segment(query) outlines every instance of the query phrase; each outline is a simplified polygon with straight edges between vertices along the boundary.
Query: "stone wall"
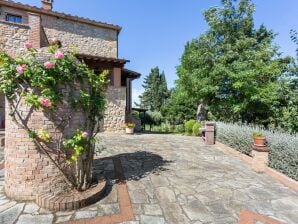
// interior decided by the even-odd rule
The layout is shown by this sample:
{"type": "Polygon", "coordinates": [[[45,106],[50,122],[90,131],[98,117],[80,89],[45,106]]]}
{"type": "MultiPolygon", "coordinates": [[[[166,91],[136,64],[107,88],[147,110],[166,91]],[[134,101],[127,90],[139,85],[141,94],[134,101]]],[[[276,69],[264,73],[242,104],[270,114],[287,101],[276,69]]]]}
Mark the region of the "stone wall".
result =
{"type": "Polygon", "coordinates": [[[78,51],[78,53],[92,55],[97,56],[117,58],[117,31],[114,30],[101,28],[90,25],[57,18],[43,15],[42,18],[42,25],[44,29],[46,35],[49,40],[54,37],[56,37],[61,41],[64,46],[75,47],[78,51]]]}
{"type": "Polygon", "coordinates": [[[29,26],[20,24],[14,24],[3,21],[0,21],[0,49],[7,51],[10,55],[16,55],[21,54],[24,43],[28,40],[29,34],[29,30],[30,30],[29,26]]]}
{"type": "Polygon", "coordinates": [[[104,131],[113,132],[123,132],[124,130],[123,125],[124,127],[125,122],[126,108],[126,88],[124,87],[116,88],[112,86],[110,86],[107,93],[107,108],[105,113],[105,117],[103,123],[103,127],[104,131]]]}
{"type": "Polygon", "coordinates": [[[6,15],[9,14],[15,15],[22,16],[22,21],[24,24],[28,24],[28,15],[26,11],[17,9],[4,6],[1,6],[0,11],[0,20],[1,20],[5,21],[6,19],[6,15]]]}

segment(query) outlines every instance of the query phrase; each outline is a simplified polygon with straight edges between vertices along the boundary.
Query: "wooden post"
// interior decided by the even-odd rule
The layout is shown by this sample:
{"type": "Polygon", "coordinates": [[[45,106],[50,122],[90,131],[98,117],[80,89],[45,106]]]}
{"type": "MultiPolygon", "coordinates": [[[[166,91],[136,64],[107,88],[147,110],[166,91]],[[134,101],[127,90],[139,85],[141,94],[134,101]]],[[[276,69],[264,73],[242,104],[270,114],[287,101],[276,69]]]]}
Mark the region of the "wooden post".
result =
{"type": "Polygon", "coordinates": [[[114,87],[119,88],[121,87],[121,68],[113,68],[113,77],[114,87]]]}

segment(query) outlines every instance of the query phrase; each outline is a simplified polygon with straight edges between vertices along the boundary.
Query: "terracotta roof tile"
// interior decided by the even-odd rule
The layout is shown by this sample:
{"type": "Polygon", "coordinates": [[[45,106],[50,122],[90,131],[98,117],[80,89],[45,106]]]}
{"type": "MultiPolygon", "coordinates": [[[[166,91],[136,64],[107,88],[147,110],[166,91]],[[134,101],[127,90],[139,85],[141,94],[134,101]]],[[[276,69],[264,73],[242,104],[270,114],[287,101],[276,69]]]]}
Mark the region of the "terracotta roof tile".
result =
{"type": "Polygon", "coordinates": [[[121,27],[117,25],[102,22],[93,20],[86,18],[77,16],[73,16],[73,15],[55,11],[47,10],[34,6],[17,2],[10,1],[0,0],[0,5],[4,5],[10,7],[26,10],[26,11],[38,13],[47,15],[52,16],[61,17],[61,18],[70,20],[100,27],[105,28],[107,28],[115,30],[119,32],[121,31],[121,27]]]}

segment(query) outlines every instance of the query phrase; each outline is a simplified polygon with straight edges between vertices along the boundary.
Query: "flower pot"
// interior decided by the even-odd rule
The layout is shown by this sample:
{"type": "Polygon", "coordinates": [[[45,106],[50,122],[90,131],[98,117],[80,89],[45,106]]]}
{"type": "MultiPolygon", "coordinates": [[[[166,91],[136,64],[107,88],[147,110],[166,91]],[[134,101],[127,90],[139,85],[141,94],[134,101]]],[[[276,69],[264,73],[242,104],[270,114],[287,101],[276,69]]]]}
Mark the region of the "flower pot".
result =
{"type": "Polygon", "coordinates": [[[263,147],[261,146],[266,146],[266,144],[267,142],[265,137],[253,137],[254,145],[256,146],[260,146],[263,147]]]}
{"type": "Polygon", "coordinates": [[[134,134],[134,128],[126,128],[126,134],[134,134]]]}

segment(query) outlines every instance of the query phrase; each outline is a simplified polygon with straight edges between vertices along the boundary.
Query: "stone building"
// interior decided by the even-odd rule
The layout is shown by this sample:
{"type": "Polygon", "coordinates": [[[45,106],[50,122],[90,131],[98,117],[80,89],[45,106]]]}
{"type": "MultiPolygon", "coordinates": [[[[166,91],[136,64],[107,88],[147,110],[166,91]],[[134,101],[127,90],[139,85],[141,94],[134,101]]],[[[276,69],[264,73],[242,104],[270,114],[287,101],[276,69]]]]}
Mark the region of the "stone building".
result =
{"type": "MultiPolygon", "coordinates": [[[[91,20],[58,12],[53,11],[53,0],[41,0],[41,8],[31,6],[7,0],[0,0],[0,49],[4,50],[12,56],[16,56],[22,53],[23,44],[27,41],[31,42],[35,48],[40,48],[47,47],[51,38],[58,38],[65,47],[73,47],[78,51],[77,56],[79,60],[83,60],[93,69],[98,72],[105,70],[110,70],[110,86],[107,93],[108,104],[105,117],[103,123],[103,130],[117,132],[123,130],[123,125],[130,117],[132,106],[132,80],[141,77],[139,73],[124,68],[125,64],[130,61],[118,58],[118,37],[121,30],[119,26],[91,20]]],[[[0,95],[0,115],[1,127],[3,128],[5,116],[4,105],[4,97],[0,95]]]]}

